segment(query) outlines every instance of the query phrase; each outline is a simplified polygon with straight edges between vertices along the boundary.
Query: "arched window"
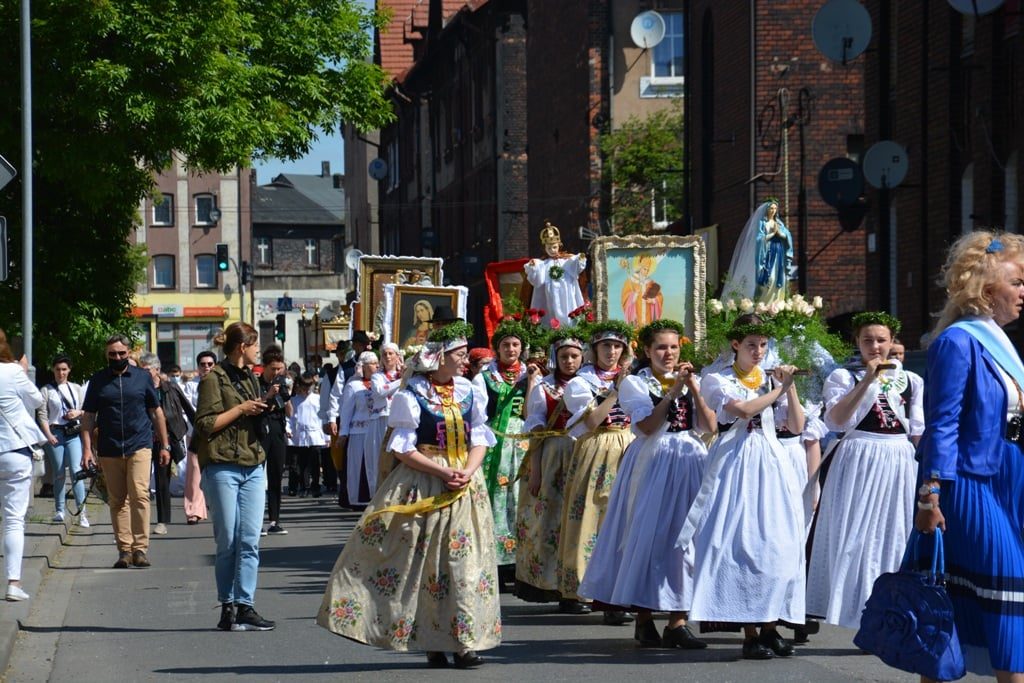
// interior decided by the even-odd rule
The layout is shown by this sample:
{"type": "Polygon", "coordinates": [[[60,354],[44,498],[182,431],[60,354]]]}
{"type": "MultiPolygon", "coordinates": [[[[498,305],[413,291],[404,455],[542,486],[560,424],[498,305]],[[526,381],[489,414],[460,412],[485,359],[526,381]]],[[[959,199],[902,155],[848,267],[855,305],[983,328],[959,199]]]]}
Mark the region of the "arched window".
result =
{"type": "Polygon", "coordinates": [[[974,163],[972,162],[967,166],[962,175],[961,180],[961,233],[966,234],[974,230],[974,225],[973,217],[974,211],[974,163]]]}

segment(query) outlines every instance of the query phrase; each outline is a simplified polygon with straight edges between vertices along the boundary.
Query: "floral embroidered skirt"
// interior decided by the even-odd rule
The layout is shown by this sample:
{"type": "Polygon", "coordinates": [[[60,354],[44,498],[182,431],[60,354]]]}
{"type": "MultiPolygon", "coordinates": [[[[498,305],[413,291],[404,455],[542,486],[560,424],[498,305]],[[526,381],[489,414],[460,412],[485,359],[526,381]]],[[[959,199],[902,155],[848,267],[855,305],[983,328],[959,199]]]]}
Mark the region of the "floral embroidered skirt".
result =
{"type": "Polygon", "coordinates": [[[515,596],[530,602],[552,602],[561,599],[556,572],[566,473],[572,460],[574,441],[570,436],[552,436],[540,442],[535,451],[531,448],[528,458],[534,466],[533,458],[537,458],[541,467],[541,484],[537,497],[529,493],[529,472],[525,470],[519,482],[518,518],[516,523],[517,554],[515,596]]]}
{"type": "MultiPolygon", "coordinates": [[[[519,439],[499,437],[496,445],[488,449],[482,469],[485,473],[493,515],[495,546],[498,565],[513,565],[516,561],[516,520],[518,500],[518,487],[514,482],[526,453],[528,443],[527,439],[519,439]]],[[[518,434],[522,432],[523,420],[517,417],[511,417],[506,425],[495,425],[497,430],[510,434],[518,434]]]]}
{"type": "Polygon", "coordinates": [[[491,510],[482,472],[475,473],[468,493],[445,508],[417,515],[383,514],[368,520],[369,513],[387,506],[411,503],[446,491],[441,479],[399,464],[383,482],[342,551],[332,571],[317,618],[318,624],[334,633],[367,644],[394,650],[444,651],[481,650],[497,647],[502,638],[491,510]]]}
{"type": "Polygon", "coordinates": [[[562,599],[579,599],[578,589],[596,544],[598,532],[605,515],[621,457],[634,437],[629,429],[592,432],[576,442],[567,473],[560,529],[560,548],[556,572],[562,599]]]}

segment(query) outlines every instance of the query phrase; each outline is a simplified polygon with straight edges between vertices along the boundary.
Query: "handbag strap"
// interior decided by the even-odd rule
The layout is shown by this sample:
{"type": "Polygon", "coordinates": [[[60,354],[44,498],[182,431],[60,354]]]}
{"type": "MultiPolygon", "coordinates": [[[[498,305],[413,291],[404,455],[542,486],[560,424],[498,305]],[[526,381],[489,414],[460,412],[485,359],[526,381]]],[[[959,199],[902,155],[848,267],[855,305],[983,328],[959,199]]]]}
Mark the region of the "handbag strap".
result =
{"type": "MultiPolygon", "coordinates": [[[[931,566],[928,575],[932,580],[940,580],[945,575],[944,546],[943,538],[941,529],[937,527],[934,533],[934,540],[931,566]]],[[[900,570],[918,571],[920,557],[919,552],[921,538],[925,535],[915,529],[908,540],[904,555],[900,565],[900,570]]]]}

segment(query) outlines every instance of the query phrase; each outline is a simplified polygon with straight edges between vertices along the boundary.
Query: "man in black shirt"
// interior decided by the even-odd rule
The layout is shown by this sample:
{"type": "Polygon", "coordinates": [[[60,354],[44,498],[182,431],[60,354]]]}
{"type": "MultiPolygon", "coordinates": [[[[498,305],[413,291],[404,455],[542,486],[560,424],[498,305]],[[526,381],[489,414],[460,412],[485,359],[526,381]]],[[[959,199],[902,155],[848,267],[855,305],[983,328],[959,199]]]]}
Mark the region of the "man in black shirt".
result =
{"type": "Polygon", "coordinates": [[[170,446],[163,412],[149,372],[130,365],[128,357],[131,341],[121,335],[114,335],[107,340],[106,349],[108,368],[91,376],[83,404],[82,429],[83,454],[82,465],[84,470],[96,464],[94,452],[98,455],[100,468],[104,471],[109,495],[108,503],[119,556],[114,568],[150,567],[148,557],[150,514],[149,481],[153,458],[151,449],[155,441],[160,445],[159,464],[166,465],[170,459],[170,446]],[[93,443],[93,428],[97,429],[98,443],[93,443]]]}
{"type": "Polygon", "coordinates": [[[266,534],[281,535],[289,533],[280,523],[283,472],[286,458],[287,446],[286,420],[291,415],[290,390],[282,348],[272,344],[262,351],[263,371],[260,376],[261,390],[269,407],[265,413],[267,429],[262,443],[266,456],[265,465],[268,483],[267,496],[267,506],[269,518],[269,525],[266,534]]]}

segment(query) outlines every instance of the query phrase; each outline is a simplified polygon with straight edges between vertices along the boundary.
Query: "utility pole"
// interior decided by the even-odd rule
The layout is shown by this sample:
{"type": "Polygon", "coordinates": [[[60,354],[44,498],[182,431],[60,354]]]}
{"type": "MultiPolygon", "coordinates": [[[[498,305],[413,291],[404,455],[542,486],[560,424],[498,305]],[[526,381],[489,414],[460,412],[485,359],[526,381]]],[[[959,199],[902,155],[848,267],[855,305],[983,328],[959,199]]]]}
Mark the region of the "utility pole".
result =
{"type": "Polygon", "coordinates": [[[33,362],[33,207],[33,145],[32,136],[31,49],[30,0],[21,0],[21,65],[22,97],[22,191],[23,211],[22,248],[22,332],[24,353],[28,360],[30,377],[34,382],[35,374],[33,362]]]}

